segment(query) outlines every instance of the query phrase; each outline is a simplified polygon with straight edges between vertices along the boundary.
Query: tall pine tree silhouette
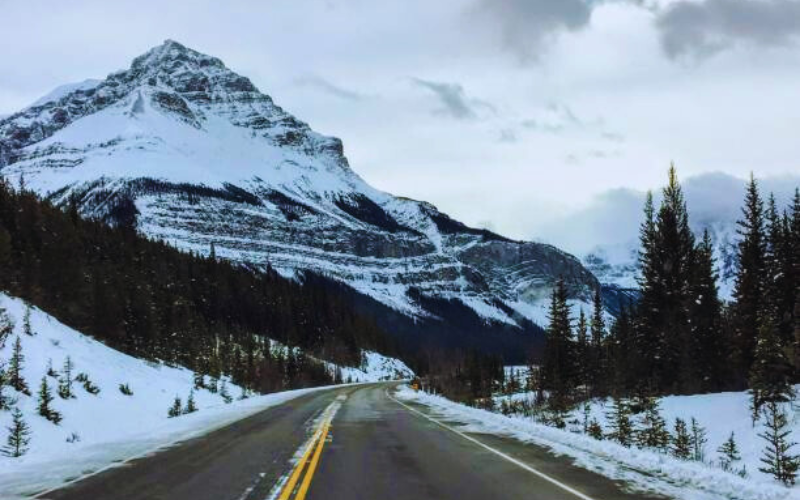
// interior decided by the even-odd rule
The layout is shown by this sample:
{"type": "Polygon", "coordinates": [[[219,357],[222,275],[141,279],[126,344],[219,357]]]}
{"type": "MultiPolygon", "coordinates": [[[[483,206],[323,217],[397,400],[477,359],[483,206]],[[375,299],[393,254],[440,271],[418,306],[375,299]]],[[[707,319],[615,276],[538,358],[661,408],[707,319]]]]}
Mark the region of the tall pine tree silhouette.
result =
{"type": "Polygon", "coordinates": [[[734,343],[737,384],[743,387],[753,362],[760,321],[763,312],[764,278],[766,251],[766,240],[764,224],[764,208],[757,182],[752,175],[747,187],[742,217],[738,222],[738,233],[742,236],[737,248],[738,266],[735,282],[734,297],[735,301],[734,312],[734,343]]]}

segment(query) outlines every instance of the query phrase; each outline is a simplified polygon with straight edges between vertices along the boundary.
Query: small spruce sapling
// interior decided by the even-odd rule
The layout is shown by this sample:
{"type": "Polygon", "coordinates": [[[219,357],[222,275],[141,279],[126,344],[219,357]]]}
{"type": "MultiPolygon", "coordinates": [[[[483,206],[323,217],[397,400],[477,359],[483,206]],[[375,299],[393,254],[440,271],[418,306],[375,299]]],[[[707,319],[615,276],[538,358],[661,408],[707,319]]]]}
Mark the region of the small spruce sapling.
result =
{"type": "Polygon", "coordinates": [[[587,430],[587,434],[597,440],[602,440],[604,436],[603,435],[603,430],[597,419],[592,419],[588,426],[587,430]]]}
{"type": "Polygon", "coordinates": [[[676,458],[687,459],[691,456],[691,439],[684,420],[680,418],[676,418],[674,426],[674,434],[672,440],[672,445],[671,449],[672,453],[676,458]]]}
{"type": "Polygon", "coordinates": [[[23,318],[23,331],[26,335],[34,337],[35,333],[32,328],[30,320],[31,313],[31,309],[30,305],[26,305],[26,307],[23,318]]]}
{"type": "Polygon", "coordinates": [[[183,411],[183,414],[188,414],[196,412],[198,409],[195,403],[194,398],[194,391],[192,388],[187,399],[186,405],[183,411]]]}
{"type": "Polygon", "coordinates": [[[766,423],[765,423],[766,431],[758,435],[768,442],[761,460],[764,466],[758,468],[761,472],[773,475],[775,479],[787,485],[794,485],[800,462],[800,457],[791,453],[791,449],[796,444],[788,439],[790,434],[787,419],[785,414],[776,401],[770,401],[765,404],[766,423]]]}
{"type": "Polygon", "coordinates": [[[59,383],[58,394],[63,399],[68,399],[76,397],[73,390],[73,381],[72,372],[74,365],[71,360],[70,356],[67,356],[62,370],[62,374],[59,383]]]}
{"type": "Polygon", "coordinates": [[[0,305],[0,350],[5,346],[6,341],[13,331],[15,327],[14,322],[8,314],[5,308],[0,305]]]}
{"type": "Polygon", "coordinates": [[[611,413],[607,419],[610,423],[612,430],[607,437],[626,447],[630,447],[633,439],[633,427],[630,416],[630,409],[626,401],[619,399],[615,399],[611,413]]]}
{"type": "Polygon", "coordinates": [[[22,352],[22,346],[20,338],[18,334],[15,340],[11,359],[9,363],[8,374],[8,384],[17,391],[30,396],[30,391],[26,382],[23,377],[22,372],[24,360],[25,358],[22,352]]]}
{"type": "Polygon", "coordinates": [[[654,398],[647,398],[644,405],[643,414],[641,418],[641,426],[636,435],[636,440],[639,447],[646,448],[651,448],[660,451],[665,451],[668,447],[671,437],[665,421],[661,415],[658,401],[654,398]]]}
{"type": "Polygon", "coordinates": [[[42,379],[38,395],[38,403],[37,408],[38,414],[57,425],[61,422],[62,418],[61,414],[52,408],[51,404],[54,398],[50,391],[50,388],[47,381],[47,376],[43,376],[42,379]]]}
{"type": "Polygon", "coordinates": [[[124,395],[128,396],[132,396],[133,392],[128,383],[123,383],[125,384],[120,383],[122,384],[119,384],[119,391],[124,395]]]}
{"type": "Polygon", "coordinates": [[[171,406],[168,411],[168,417],[173,418],[182,415],[182,403],[180,397],[176,395],[174,400],[171,406]]]}
{"type": "Polygon", "coordinates": [[[690,426],[690,443],[692,450],[692,454],[691,458],[696,461],[704,462],[705,458],[705,446],[708,442],[706,429],[692,416],[690,426]]]}
{"type": "Polygon", "coordinates": [[[28,425],[24,420],[23,414],[20,409],[15,407],[12,414],[12,424],[7,428],[8,434],[6,445],[0,451],[4,455],[10,457],[19,457],[25,454],[28,450],[28,445],[30,442],[31,431],[28,425]]]}
{"type": "Polygon", "coordinates": [[[5,394],[5,388],[7,384],[7,380],[8,378],[4,363],[0,359],[0,411],[10,410],[13,403],[12,398],[5,394]]]}
{"type": "Polygon", "coordinates": [[[734,432],[731,432],[730,437],[719,447],[717,451],[720,455],[719,463],[721,468],[726,471],[733,471],[735,463],[741,460],[741,456],[735,438],[734,432]]]}
{"type": "Polygon", "coordinates": [[[194,382],[194,387],[197,391],[198,390],[205,388],[205,379],[204,374],[198,371],[195,371],[193,376],[194,382]]]}

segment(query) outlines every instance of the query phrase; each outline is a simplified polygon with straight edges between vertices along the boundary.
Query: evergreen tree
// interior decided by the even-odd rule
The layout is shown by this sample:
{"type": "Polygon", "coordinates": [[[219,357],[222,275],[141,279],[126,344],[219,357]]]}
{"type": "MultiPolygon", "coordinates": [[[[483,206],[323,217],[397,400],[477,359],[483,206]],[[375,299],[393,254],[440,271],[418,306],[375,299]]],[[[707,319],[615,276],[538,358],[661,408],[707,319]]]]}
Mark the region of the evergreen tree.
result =
{"type": "Polygon", "coordinates": [[[707,229],[694,253],[693,268],[689,306],[691,322],[690,326],[691,336],[684,352],[689,356],[683,361],[687,364],[683,373],[690,378],[684,381],[684,387],[691,392],[711,392],[721,390],[727,382],[726,374],[728,354],[722,326],[722,304],[718,296],[717,279],[713,255],[713,246],[707,229]]]}
{"type": "Polygon", "coordinates": [[[194,388],[197,390],[201,390],[199,389],[205,388],[205,379],[203,374],[199,371],[195,371],[194,374],[194,388]]]}
{"type": "Polygon", "coordinates": [[[8,315],[7,311],[4,307],[0,306],[0,350],[4,347],[7,339],[13,331],[15,326],[12,318],[8,315]]]}
{"type": "Polygon", "coordinates": [[[610,334],[606,342],[608,355],[609,372],[608,377],[611,381],[612,387],[612,394],[616,395],[628,393],[634,384],[636,368],[640,360],[634,344],[636,340],[634,327],[628,307],[622,304],[618,315],[610,330],[610,334]]]}
{"type": "Polygon", "coordinates": [[[173,418],[182,415],[183,411],[182,410],[182,403],[180,398],[176,395],[172,405],[171,406],[168,411],[168,417],[173,418]]]}
{"type": "Polygon", "coordinates": [[[607,359],[605,346],[606,336],[606,329],[603,306],[600,287],[595,290],[593,301],[593,310],[590,325],[591,338],[590,343],[590,352],[589,377],[592,388],[592,395],[596,397],[607,394],[607,385],[605,381],[607,374],[607,359]]]}
{"type": "Polygon", "coordinates": [[[61,377],[59,380],[58,394],[63,399],[68,399],[76,397],[73,390],[73,379],[72,372],[74,365],[70,356],[67,356],[64,363],[61,377]]]}
{"type": "Polygon", "coordinates": [[[575,348],[576,354],[576,378],[579,385],[583,390],[585,397],[589,397],[589,388],[591,381],[590,376],[591,354],[588,333],[588,323],[583,310],[581,308],[577,325],[577,335],[575,348]]]}
{"type": "Polygon", "coordinates": [[[31,336],[35,334],[33,331],[30,321],[31,309],[31,305],[26,305],[26,306],[23,318],[23,330],[26,335],[31,336]]]}
{"type": "Polygon", "coordinates": [[[663,198],[656,217],[656,277],[662,297],[649,297],[650,305],[656,298],[660,302],[648,310],[641,309],[647,321],[641,321],[641,338],[652,337],[652,341],[645,343],[655,346],[651,367],[646,373],[652,373],[652,379],[649,383],[656,392],[672,391],[691,392],[689,385],[692,378],[690,373],[691,355],[686,355],[691,342],[691,319],[689,315],[689,308],[692,301],[690,290],[693,276],[694,238],[689,226],[686,204],[675,168],[670,166],[667,185],[663,190],[663,198]]]}
{"type": "Polygon", "coordinates": [[[630,408],[626,401],[615,397],[611,413],[606,417],[612,430],[607,436],[611,439],[626,447],[630,447],[632,443],[634,435],[634,431],[630,416],[630,408]]]}
{"type": "Polygon", "coordinates": [[[0,411],[3,411],[11,409],[12,401],[12,397],[5,395],[5,388],[7,384],[8,375],[5,369],[5,366],[2,360],[0,360],[0,411]]]}
{"type": "Polygon", "coordinates": [[[542,372],[544,388],[550,390],[550,399],[556,404],[551,406],[554,410],[561,411],[567,409],[569,399],[576,380],[575,371],[576,364],[574,347],[572,337],[571,321],[566,286],[563,279],[558,279],[552,294],[549,315],[550,322],[546,332],[542,372]]]}
{"type": "Polygon", "coordinates": [[[593,438],[597,440],[602,440],[604,436],[603,435],[603,430],[597,419],[592,419],[589,424],[587,430],[587,434],[593,438]]]}
{"type": "Polygon", "coordinates": [[[791,271],[795,288],[793,292],[794,297],[793,314],[793,330],[794,366],[796,371],[795,382],[800,374],[800,284],[800,243],[800,188],[796,188],[792,206],[789,225],[789,230],[790,236],[786,239],[789,244],[787,254],[787,263],[786,268],[791,271]]]}
{"type": "MultiPolygon", "coordinates": [[[[620,322],[628,319],[625,315],[626,311],[621,311],[612,330],[616,337],[620,337],[620,327],[624,325],[626,338],[615,338],[617,350],[621,351],[619,343],[623,340],[626,344],[626,353],[635,351],[640,355],[635,358],[615,359],[617,377],[625,379],[624,390],[629,388],[627,382],[632,379],[641,380],[651,377],[650,370],[654,369],[656,360],[661,358],[661,352],[664,348],[659,337],[661,306],[666,295],[664,282],[661,276],[663,266],[660,261],[659,240],[652,192],[647,192],[644,210],[644,220],[640,229],[639,272],[638,281],[641,294],[638,302],[637,327],[634,332],[633,325],[620,322]],[[624,377],[621,372],[627,372],[624,377]]],[[[616,352],[617,357],[622,353],[616,352]]]]}
{"type": "Polygon", "coordinates": [[[17,391],[29,395],[30,393],[28,386],[22,375],[22,371],[25,357],[22,352],[22,346],[20,337],[17,336],[13,347],[12,356],[9,363],[8,374],[8,384],[17,391]]]}
{"type": "Polygon", "coordinates": [[[187,399],[186,405],[183,411],[183,414],[189,414],[198,411],[194,399],[194,391],[192,388],[187,399]]]}
{"type": "Polygon", "coordinates": [[[782,347],[771,317],[766,316],[760,328],[749,380],[751,399],[751,406],[754,422],[758,419],[760,411],[763,405],[770,402],[779,403],[790,401],[794,396],[793,388],[791,384],[792,368],[782,347]]]}
{"type": "Polygon", "coordinates": [[[684,420],[680,418],[676,418],[674,426],[674,430],[671,450],[674,456],[681,459],[689,459],[692,453],[691,444],[691,438],[687,430],[686,424],[684,420]]]}
{"type": "Polygon", "coordinates": [[[19,408],[14,408],[12,415],[12,424],[7,428],[8,432],[7,443],[0,451],[4,455],[10,457],[19,457],[23,455],[27,452],[31,433],[29,427],[25,421],[22,413],[19,408]]]}
{"type": "Polygon", "coordinates": [[[734,344],[739,383],[743,383],[751,369],[754,359],[759,326],[764,306],[763,302],[764,290],[764,274],[766,262],[766,238],[764,224],[764,211],[763,202],[755,179],[752,175],[747,188],[742,219],[738,221],[738,232],[741,236],[737,251],[738,267],[735,282],[734,296],[735,332],[734,344]]]}
{"type": "Polygon", "coordinates": [[[722,469],[726,471],[733,471],[735,462],[741,461],[741,456],[736,442],[734,433],[732,431],[730,437],[719,447],[717,451],[720,455],[719,463],[722,469]]]}
{"type": "Polygon", "coordinates": [[[690,421],[690,444],[692,452],[691,458],[696,461],[704,462],[705,458],[705,446],[708,441],[706,430],[693,416],[690,421]]]}
{"type": "Polygon", "coordinates": [[[38,396],[38,403],[37,408],[38,414],[44,417],[48,420],[58,425],[62,419],[61,413],[52,408],[51,404],[54,399],[47,382],[47,376],[43,376],[42,379],[38,396]]]}
{"type": "Polygon", "coordinates": [[[661,451],[666,450],[670,442],[670,434],[667,428],[667,424],[661,415],[658,400],[654,398],[648,398],[640,423],[639,428],[636,433],[636,441],[639,447],[646,448],[652,448],[661,451]]]}
{"type": "Polygon", "coordinates": [[[794,485],[797,472],[800,467],[800,457],[791,453],[791,449],[796,443],[788,441],[790,432],[785,414],[781,409],[779,403],[773,401],[766,403],[767,420],[765,425],[768,430],[758,435],[768,442],[761,461],[765,466],[758,468],[761,472],[772,475],[779,481],[787,485],[794,485]]]}

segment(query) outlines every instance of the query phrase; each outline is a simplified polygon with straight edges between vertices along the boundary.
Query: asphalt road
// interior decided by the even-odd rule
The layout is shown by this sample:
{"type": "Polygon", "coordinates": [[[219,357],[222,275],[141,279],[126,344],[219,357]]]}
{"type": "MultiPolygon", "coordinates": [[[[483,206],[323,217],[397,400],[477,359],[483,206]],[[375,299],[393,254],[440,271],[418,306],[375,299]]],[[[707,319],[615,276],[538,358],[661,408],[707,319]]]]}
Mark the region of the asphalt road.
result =
{"type": "Polygon", "coordinates": [[[622,500],[654,498],[625,492],[618,483],[574,466],[566,459],[553,456],[545,450],[506,439],[482,435],[461,436],[415,412],[425,408],[403,406],[388,397],[389,384],[339,388],[308,395],[240,421],[232,425],[161,452],[87,478],[40,497],[55,500],[189,500],[342,499],[437,499],[460,500],[482,499],[571,500],[622,500]]]}

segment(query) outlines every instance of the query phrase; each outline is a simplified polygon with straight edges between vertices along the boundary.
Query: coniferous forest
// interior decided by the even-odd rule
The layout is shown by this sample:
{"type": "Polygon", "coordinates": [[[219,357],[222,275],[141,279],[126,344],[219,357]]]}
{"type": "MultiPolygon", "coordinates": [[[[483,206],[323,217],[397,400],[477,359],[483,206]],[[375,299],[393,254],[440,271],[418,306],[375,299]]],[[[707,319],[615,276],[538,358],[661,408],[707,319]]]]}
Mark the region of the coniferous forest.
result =
{"type": "Polygon", "coordinates": [[[581,322],[571,316],[562,283],[554,289],[541,376],[544,388],[574,400],[577,387],[581,395],[652,396],[671,394],[691,394],[750,389],[757,408],[775,398],[774,392],[788,395],[800,372],[800,191],[786,210],[780,212],[773,197],[760,192],[755,178],[749,182],[739,223],[738,264],[733,301],[726,303],[719,298],[712,243],[708,232],[696,238],[689,226],[689,213],[675,169],[671,168],[660,206],[655,207],[652,195],[647,196],[640,236],[640,298],[626,306],[607,331],[598,299],[588,323],[591,335],[581,334],[581,322]]]}
{"type": "Polygon", "coordinates": [[[142,358],[186,366],[204,375],[230,375],[235,383],[262,393],[334,381],[322,364],[309,358],[306,354],[343,365],[357,366],[361,361],[361,348],[392,353],[390,341],[373,322],[359,314],[320,285],[287,280],[271,270],[252,269],[215,258],[212,248],[208,258],[182,252],[163,242],[148,239],[136,233],[133,220],[113,227],[99,221],[81,219],[74,205],[65,211],[39,199],[35,194],[0,181],[0,289],[26,300],[53,315],[66,324],[124,352],[142,358]],[[272,349],[268,339],[277,341],[293,349],[272,349]]]}
{"type": "MultiPolygon", "coordinates": [[[[593,310],[575,317],[563,281],[557,282],[552,295],[544,350],[540,359],[532,359],[534,379],[525,383],[535,390],[549,394],[548,403],[556,412],[573,408],[580,402],[594,397],[645,398],[673,394],[694,394],[748,389],[752,394],[754,419],[767,404],[793,398],[791,386],[800,380],[800,191],[796,193],[791,205],[781,212],[772,196],[760,192],[756,179],[750,179],[738,224],[738,265],[733,302],[726,303],[719,297],[712,243],[708,232],[697,237],[690,229],[688,208],[675,169],[671,169],[658,207],[651,193],[647,196],[640,234],[640,295],[624,306],[612,322],[605,316],[600,290],[595,293],[593,310]]],[[[480,402],[505,385],[504,375],[492,357],[475,354],[447,360],[442,355],[432,365],[432,386],[458,400],[480,402]]]]}

